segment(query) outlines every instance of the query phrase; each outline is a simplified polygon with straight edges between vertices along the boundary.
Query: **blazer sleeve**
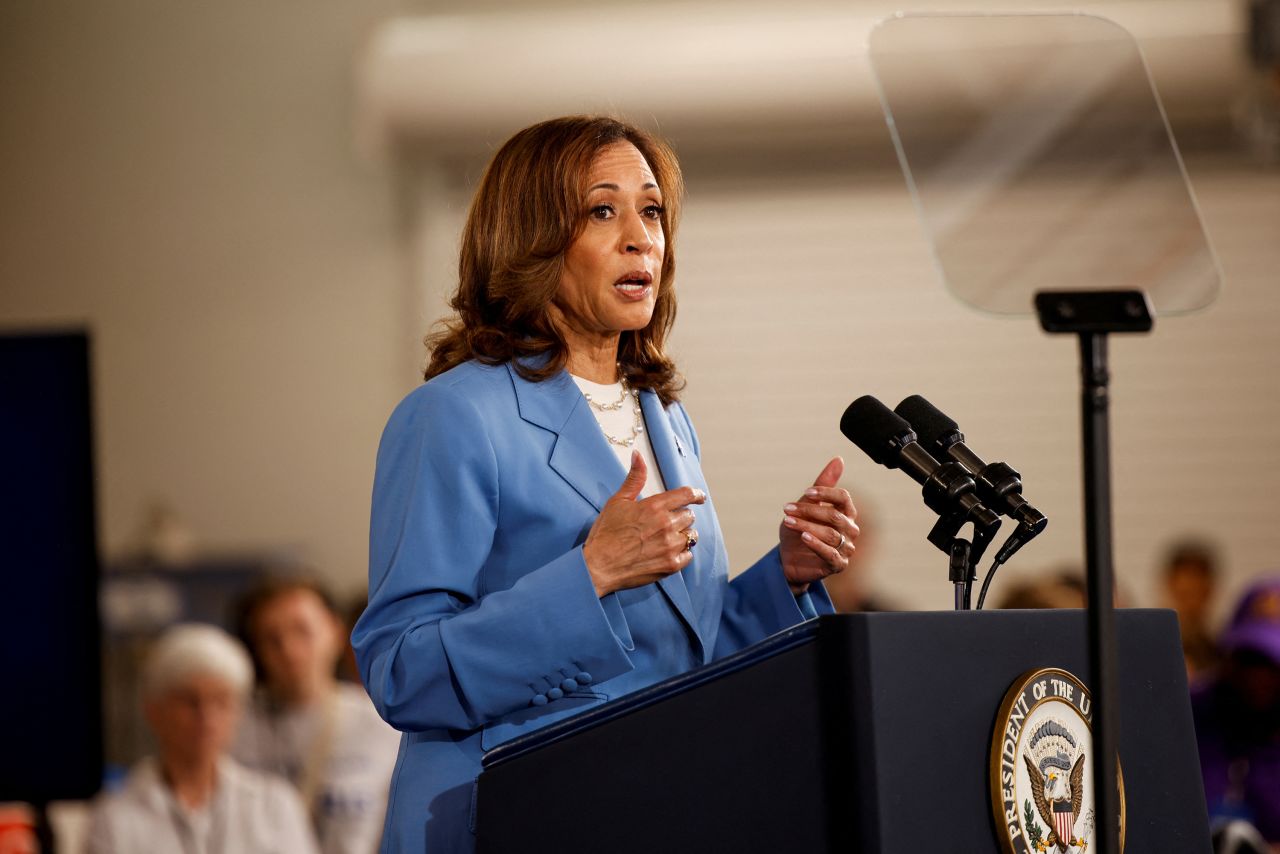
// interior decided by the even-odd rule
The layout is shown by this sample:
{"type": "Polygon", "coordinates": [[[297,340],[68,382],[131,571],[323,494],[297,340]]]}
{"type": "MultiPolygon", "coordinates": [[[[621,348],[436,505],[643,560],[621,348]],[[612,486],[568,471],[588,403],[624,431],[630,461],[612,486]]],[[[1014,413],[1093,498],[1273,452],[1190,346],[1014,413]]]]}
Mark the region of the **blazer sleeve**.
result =
{"type": "Polygon", "coordinates": [[[834,612],[834,607],[821,582],[811,583],[808,592],[797,596],[792,593],[783,573],[778,546],[775,546],[753,565],[730,582],[721,619],[721,624],[714,652],[716,657],[724,656],[806,620],[834,612]]]}
{"type": "MultiPolygon", "coordinates": [[[[734,652],[799,623],[821,615],[834,613],[834,607],[821,582],[810,584],[808,592],[795,597],[786,581],[781,564],[779,548],[775,546],[753,565],[732,579],[726,592],[713,654],[717,658],[734,652]]],[[[686,411],[677,404],[675,408],[681,417],[675,422],[683,431],[697,459],[701,461],[700,443],[695,429],[686,411]]]]}
{"type": "Polygon", "coordinates": [[[484,567],[494,541],[499,503],[498,461],[490,436],[491,429],[463,389],[435,381],[421,386],[394,411],[380,443],[373,493],[370,540],[370,601],[351,636],[365,687],[382,717],[400,730],[476,729],[518,709],[547,703],[546,691],[571,676],[599,683],[633,667],[590,581],[580,546],[528,571],[506,590],[485,591],[484,567]]]}

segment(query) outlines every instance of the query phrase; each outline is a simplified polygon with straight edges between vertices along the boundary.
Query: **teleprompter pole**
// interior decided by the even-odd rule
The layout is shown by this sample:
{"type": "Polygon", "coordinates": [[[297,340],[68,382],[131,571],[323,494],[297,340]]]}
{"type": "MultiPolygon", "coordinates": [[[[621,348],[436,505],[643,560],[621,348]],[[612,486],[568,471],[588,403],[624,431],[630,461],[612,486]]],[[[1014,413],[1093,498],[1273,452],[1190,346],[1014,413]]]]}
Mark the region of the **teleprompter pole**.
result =
{"type": "Polygon", "coordinates": [[[1090,683],[1092,689],[1093,779],[1096,842],[1094,850],[1100,854],[1121,854],[1121,837],[1118,783],[1119,724],[1116,696],[1113,541],[1110,466],[1108,334],[1115,332],[1147,332],[1154,326],[1150,306],[1142,291],[1099,291],[1091,292],[1043,292],[1036,294],[1035,303],[1042,327],[1049,333],[1075,333],[1079,338],[1081,374],[1082,463],[1084,490],[1084,524],[1087,579],[1090,683]]]}
{"type": "Polygon", "coordinates": [[[1108,339],[1105,333],[1080,333],[1082,442],[1085,449],[1083,465],[1088,612],[1089,662],[1093,691],[1093,781],[1095,821],[1099,854],[1120,854],[1119,811],[1117,784],[1118,719],[1114,688],[1116,681],[1114,611],[1114,568],[1110,468],[1108,339]]]}

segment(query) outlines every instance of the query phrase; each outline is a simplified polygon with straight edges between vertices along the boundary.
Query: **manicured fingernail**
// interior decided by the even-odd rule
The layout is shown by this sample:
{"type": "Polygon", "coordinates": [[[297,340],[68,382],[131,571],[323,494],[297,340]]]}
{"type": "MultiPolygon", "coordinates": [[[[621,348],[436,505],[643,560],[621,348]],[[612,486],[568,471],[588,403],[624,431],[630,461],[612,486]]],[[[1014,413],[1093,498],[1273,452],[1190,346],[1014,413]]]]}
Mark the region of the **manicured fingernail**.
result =
{"type": "Polygon", "coordinates": [[[802,535],[802,539],[806,541],[813,541],[814,537],[808,532],[804,532],[802,535]]]}
{"type": "Polygon", "coordinates": [[[789,513],[793,512],[797,510],[797,505],[791,503],[787,503],[789,504],[784,505],[784,511],[789,513]]]}
{"type": "Polygon", "coordinates": [[[700,501],[705,500],[706,495],[704,491],[698,488],[694,488],[694,493],[696,500],[700,501]]]}
{"type": "Polygon", "coordinates": [[[790,516],[784,516],[784,523],[789,526],[795,526],[797,523],[796,519],[790,516]]]}
{"type": "Polygon", "coordinates": [[[804,494],[811,497],[819,495],[817,488],[809,487],[811,488],[806,489],[804,494]]]}

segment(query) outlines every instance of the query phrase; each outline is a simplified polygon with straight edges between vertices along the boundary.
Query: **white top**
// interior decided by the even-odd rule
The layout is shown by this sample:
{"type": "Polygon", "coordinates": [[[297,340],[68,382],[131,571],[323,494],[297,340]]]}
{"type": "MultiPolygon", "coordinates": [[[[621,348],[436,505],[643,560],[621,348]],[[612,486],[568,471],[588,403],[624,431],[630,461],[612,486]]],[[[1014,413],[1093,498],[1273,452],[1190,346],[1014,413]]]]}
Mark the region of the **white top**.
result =
{"type": "Polygon", "coordinates": [[[261,696],[247,707],[231,752],[245,766],[282,776],[299,788],[311,812],[323,854],[373,854],[381,838],[390,780],[399,749],[400,733],[381,719],[362,687],[341,681],[326,701],[309,706],[286,709],[271,708],[261,696]]]}
{"type": "Polygon", "coordinates": [[[624,472],[630,469],[632,448],[640,452],[647,468],[647,478],[640,496],[645,497],[665,491],[665,485],[654,456],[642,414],[637,411],[640,407],[638,394],[632,392],[623,400],[624,390],[621,382],[605,385],[593,382],[571,374],[573,379],[588,400],[588,406],[606,437],[624,440],[634,437],[633,447],[628,447],[610,441],[609,446],[621,464],[624,472]],[[622,404],[619,408],[600,410],[590,402],[611,406],[621,400],[622,404]],[[642,429],[639,433],[632,433],[637,424],[642,429]]]}
{"type": "Polygon", "coordinates": [[[303,807],[292,787],[284,780],[247,769],[225,757],[219,762],[215,792],[209,803],[200,810],[190,810],[179,802],[163,779],[158,762],[150,757],[135,765],[119,792],[98,795],[90,819],[88,854],[246,854],[315,854],[318,849],[303,807]]]}

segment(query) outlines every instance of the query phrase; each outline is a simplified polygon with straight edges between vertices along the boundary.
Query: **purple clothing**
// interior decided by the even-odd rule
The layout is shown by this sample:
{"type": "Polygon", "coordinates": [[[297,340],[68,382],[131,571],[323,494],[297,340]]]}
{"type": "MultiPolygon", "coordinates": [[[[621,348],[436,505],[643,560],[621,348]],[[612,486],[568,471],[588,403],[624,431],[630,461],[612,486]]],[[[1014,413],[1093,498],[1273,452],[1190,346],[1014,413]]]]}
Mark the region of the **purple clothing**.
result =
{"type": "Polygon", "coordinates": [[[1241,818],[1251,822],[1270,843],[1280,842],[1280,721],[1271,716],[1258,717],[1257,713],[1250,714],[1223,683],[1212,680],[1193,687],[1191,697],[1206,799],[1211,820],[1221,818],[1241,818]]]}

